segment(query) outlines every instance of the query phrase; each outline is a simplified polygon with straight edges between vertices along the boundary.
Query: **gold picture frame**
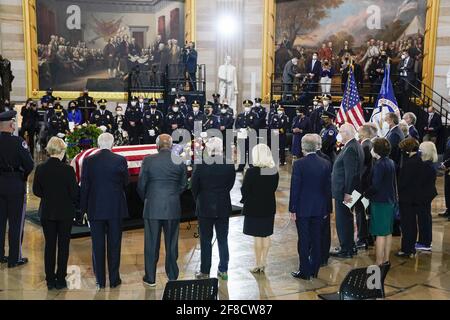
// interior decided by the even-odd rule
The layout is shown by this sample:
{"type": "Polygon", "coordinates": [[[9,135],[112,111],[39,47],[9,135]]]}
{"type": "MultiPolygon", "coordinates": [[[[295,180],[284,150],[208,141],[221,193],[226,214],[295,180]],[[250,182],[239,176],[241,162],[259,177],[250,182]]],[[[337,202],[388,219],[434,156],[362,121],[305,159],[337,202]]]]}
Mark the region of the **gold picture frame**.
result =
{"type": "MultiPolygon", "coordinates": [[[[38,62],[37,39],[36,0],[22,0],[23,10],[24,45],[25,49],[26,75],[26,93],[29,98],[37,99],[44,95],[45,91],[39,91],[39,75],[38,62]]],[[[196,23],[195,4],[195,0],[185,0],[185,5],[184,9],[185,17],[184,21],[185,25],[185,40],[190,41],[195,41],[195,27],[196,23]]],[[[108,100],[119,101],[128,100],[128,92],[89,92],[94,99],[104,98],[108,100]]],[[[69,100],[79,98],[81,91],[54,91],[53,95],[61,98],[64,100],[69,100]]],[[[160,97],[159,93],[153,93],[144,95],[150,97],[160,97]]]]}
{"type": "MultiPolygon", "coordinates": [[[[274,71],[275,63],[275,50],[276,18],[276,0],[264,0],[264,14],[263,37],[263,68],[261,89],[265,102],[269,102],[271,90],[271,77],[274,71]]],[[[427,0],[427,6],[424,41],[424,55],[422,76],[423,78],[422,82],[429,87],[433,89],[434,79],[434,73],[436,54],[437,33],[440,3],[440,0],[427,0]]]]}

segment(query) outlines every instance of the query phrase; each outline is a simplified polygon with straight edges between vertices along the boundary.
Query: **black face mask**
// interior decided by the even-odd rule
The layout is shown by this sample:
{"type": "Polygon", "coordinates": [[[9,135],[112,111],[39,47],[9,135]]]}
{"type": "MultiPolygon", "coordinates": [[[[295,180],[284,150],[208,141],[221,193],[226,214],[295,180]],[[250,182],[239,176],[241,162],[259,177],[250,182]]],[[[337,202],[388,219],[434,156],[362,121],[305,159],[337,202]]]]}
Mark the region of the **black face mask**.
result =
{"type": "Polygon", "coordinates": [[[103,111],[107,108],[105,107],[107,106],[103,105],[99,107],[101,108],[100,109],[103,111]]]}

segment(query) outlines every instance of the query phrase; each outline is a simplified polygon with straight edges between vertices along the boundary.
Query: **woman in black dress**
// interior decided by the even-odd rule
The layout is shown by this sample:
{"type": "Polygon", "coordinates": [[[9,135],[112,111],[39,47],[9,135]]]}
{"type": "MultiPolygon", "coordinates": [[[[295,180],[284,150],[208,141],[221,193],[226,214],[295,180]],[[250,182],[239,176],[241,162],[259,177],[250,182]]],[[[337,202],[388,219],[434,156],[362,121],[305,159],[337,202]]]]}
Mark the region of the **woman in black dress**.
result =
{"type": "Polygon", "coordinates": [[[272,155],[270,148],[264,144],[259,144],[253,148],[252,153],[253,167],[249,168],[246,172],[241,190],[242,196],[244,221],[244,226],[243,230],[244,234],[255,237],[254,245],[256,260],[256,267],[250,271],[254,273],[264,272],[266,265],[267,256],[270,246],[270,237],[273,233],[274,225],[274,219],[276,211],[276,204],[275,193],[278,187],[279,177],[272,155]]]}

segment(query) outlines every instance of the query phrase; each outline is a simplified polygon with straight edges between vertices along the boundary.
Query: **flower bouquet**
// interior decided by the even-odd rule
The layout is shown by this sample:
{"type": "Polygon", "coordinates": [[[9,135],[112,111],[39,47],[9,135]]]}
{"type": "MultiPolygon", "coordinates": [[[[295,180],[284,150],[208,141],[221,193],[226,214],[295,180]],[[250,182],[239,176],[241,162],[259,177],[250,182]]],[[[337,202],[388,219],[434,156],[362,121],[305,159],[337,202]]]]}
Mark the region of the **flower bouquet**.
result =
{"type": "Polygon", "coordinates": [[[72,160],[76,155],[84,150],[92,148],[97,146],[97,140],[101,133],[102,135],[102,130],[93,125],[84,124],[76,127],[67,134],[65,138],[67,145],[67,157],[72,160]]]}

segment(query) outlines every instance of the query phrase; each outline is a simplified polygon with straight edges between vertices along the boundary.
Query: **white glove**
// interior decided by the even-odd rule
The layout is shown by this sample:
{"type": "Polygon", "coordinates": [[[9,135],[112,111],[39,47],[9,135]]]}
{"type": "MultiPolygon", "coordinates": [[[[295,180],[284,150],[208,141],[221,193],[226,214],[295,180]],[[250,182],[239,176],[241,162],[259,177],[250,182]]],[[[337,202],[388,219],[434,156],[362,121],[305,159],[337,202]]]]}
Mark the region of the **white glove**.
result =
{"type": "Polygon", "coordinates": [[[103,126],[103,125],[99,127],[100,131],[101,129],[103,133],[107,131],[107,130],[106,126],[103,126]]]}
{"type": "Polygon", "coordinates": [[[65,137],[65,134],[61,133],[59,133],[58,132],[57,137],[61,138],[61,139],[65,137]]]}

